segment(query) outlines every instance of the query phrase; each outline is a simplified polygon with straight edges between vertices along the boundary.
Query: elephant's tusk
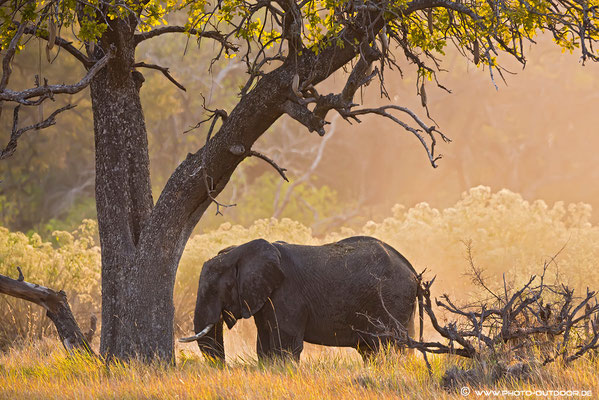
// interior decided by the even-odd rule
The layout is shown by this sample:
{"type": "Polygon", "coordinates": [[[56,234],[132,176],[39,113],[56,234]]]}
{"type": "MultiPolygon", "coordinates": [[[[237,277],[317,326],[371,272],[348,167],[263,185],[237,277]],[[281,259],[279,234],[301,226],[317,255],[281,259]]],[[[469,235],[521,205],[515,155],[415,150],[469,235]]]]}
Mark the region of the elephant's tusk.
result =
{"type": "Polygon", "coordinates": [[[181,338],[180,337],[179,342],[186,343],[196,341],[205,336],[214,325],[215,324],[210,324],[200,332],[195,335],[190,337],[181,338]]]}

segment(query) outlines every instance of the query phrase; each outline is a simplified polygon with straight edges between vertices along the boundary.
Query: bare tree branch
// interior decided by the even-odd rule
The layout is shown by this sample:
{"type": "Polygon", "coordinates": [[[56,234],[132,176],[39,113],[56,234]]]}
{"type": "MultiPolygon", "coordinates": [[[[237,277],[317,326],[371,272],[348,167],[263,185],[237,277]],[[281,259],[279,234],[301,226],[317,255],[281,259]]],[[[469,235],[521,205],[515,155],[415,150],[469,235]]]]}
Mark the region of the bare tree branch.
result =
{"type": "MultiPolygon", "coordinates": [[[[200,121],[197,125],[186,132],[197,128],[207,121],[212,120],[211,124],[206,137],[205,145],[201,151],[201,162],[198,168],[192,172],[191,176],[194,176],[201,171],[204,183],[208,197],[212,203],[216,204],[216,215],[222,215],[220,209],[221,207],[225,208],[237,206],[234,204],[224,204],[217,201],[213,194],[215,191],[213,178],[208,173],[207,153],[211,142],[212,133],[219,118],[224,122],[228,117],[226,111],[221,109],[211,110],[206,107],[204,98],[204,103],[203,105],[204,109],[213,113],[207,119],[200,121]]],[[[239,149],[229,147],[229,151],[233,153],[239,149]]],[[[245,148],[240,148],[241,153],[245,152],[245,148]]]]}
{"type": "Polygon", "coordinates": [[[436,155],[435,150],[436,142],[435,133],[439,134],[443,141],[450,142],[451,140],[433,126],[428,126],[410,110],[405,107],[393,105],[388,105],[376,108],[368,108],[350,111],[342,114],[346,117],[351,117],[360,122],[357,118],[359,115],[374,114],[380,115],[390,119],[418,138],[428,155],[429,161],[434,168],[438,167],[436,163],[443,155],[436,155]],[[420,128],[415,128],[409,125],[388,112],[388,110],[398,110],[404,112],[416,122],[420,128]],[[424,132],[429,136],[431,144],[429,146],[421,132],[424,132]]]}
{"type": "Polygon", "coordinates": [[[328,123],[317,116],[304,105],[299,104],[288,99],[281,107],[284,112],[303,125],[311,132],[315,131],[321,136],[325,136],[324,126],[328,123]]]}
{"type": "Polygon", "coordinates": [[[133,65],[134,68],[145,68],[154,69],[162,72],[166,78],[170,81],[181,90],[186,91],[186,88],[178,82],[171,76],[169,72],[169,68],[159,66],[159,65],[154,64],[150,64],[143,62],[138,62],[133,65]]]}
{"type": "Polygon", "coordinates": [[[37,87],[20,91],[15,91],[3,88],[0,92],[0,101],[8,101],[15,102],[26,105],[37,105],[47,98],[51,98],[57,94],[75,94],[86,88],[91,82],[93,78],[108,62],[113,55],[113,51],[109,51],[106,55],[92,66],[84,77],[78,83],[71,85],[49,85],[45,84],[37,87]],[[36,97],[39,98],[35,100],[29,100],[36,97]]]}
{"type": "Polygon", "coordinates": [[[249,153],[249,156],[254,156],[262,159],[271,165],[281,176],[285,181],[289,182],[289,181],[285,174],[286,169],[281,167],[277,165],[275,161],[263,154],[259,152],[251,150],[249,153]]]}
{"type": "Polygon", "coordinates": [[[135,35],[135,42],[138,44],[145,40],[153,38],[157,36],[169,33],[187,33],[203,38],[208,38],[213,39],[221,43],[224,48],[231,51],[237,51],[238,47],[228,42],[226,37],[218,31],[201,31],[193,28],[189,29],[183,26],[176,26],[165,26],[154,29],[147,32],[140,33],[135,35]]]}
{"type": "Polygon", "coordinates": [[[424,301],[424,309],[435,331],[448,341],[448,343],[417,341],[408,336],[404,327],[397,324],[385,324],[379,320],[369,320],[381,336],[395,339],[398,343],[422,352],[454,354],[470,358],[481,355],[484,350],[493,354],[500,351],[505,356],[516,351],[528,351],[529,356],[536,356],[537,352],[531,350],[536,346],[542,346],[543,365],[552,362],[559,358],[566,363],[572,362],[589,352],[599,348],[599,305],[597,301],[597,292],[588,290],[585,296],[575,303],[574,291],[562,285],[547,285],[544,281],[546,262],[541,277],[533,276],[519,289],[510,294],[506,289],[504,294],[498,294],[485,287],[486,291],[491,291],[495,300],[494,304],[483,301],[478,304],[458,307],[445,295],[435,302],[437,306],[459,318],[443,326],[438,322],[430,297],[430,289],[434,280],[423,283],[420,290],[424,301]],[[551,292],[552,303],[543,304],[543,292],[551,292]],[[576,341],[570,339],[576,333],[576,341]]]}
{"type": "Polygon", "coordinates": [[[0,161],[13,155],[16,150],[19,138],[26,132],[32,130],[37,130],[49,127],[56,124],[55,118],[58,114],[76,107],[73,105],[69,104],[54,111],[52,114],[42,121],[32,125],[21,128],[18,128],[19,112],[21,105],[17,105],[14,109],[13,118],[13,125],[10,140],[3,150],[0,150],[0,161]]]}

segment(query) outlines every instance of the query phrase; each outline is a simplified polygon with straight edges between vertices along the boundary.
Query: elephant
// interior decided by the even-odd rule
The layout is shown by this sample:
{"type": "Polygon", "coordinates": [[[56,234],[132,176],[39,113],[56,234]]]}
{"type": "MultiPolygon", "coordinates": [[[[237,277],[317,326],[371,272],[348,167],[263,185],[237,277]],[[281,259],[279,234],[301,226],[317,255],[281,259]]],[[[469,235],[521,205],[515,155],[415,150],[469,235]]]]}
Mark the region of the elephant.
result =
{"type": "Polygon", "coordinates": [[[230,330],[239,319],[253,316],[257,330],[257,354],[259,360],[277,357],[290,357],[298,361],[305,342],[321,345],[356,348],[364,359],[371,357],[385,344],[393,341],[389,336],[385,337],[376,331],[373,321],[401,324],[412,338],[419,288],[419,277],[408,260],[388,244],[372,237],[359,236],[320,246],[298,245],[279,241],[273,243],[260,239],[221,250],[218,255],[204,263],[200,276],[194,318],[194,328],[196,335],[180,339],[181,343],[197,341],[201,351],[208,359],[224,362],[223,320],[230,330]]]}

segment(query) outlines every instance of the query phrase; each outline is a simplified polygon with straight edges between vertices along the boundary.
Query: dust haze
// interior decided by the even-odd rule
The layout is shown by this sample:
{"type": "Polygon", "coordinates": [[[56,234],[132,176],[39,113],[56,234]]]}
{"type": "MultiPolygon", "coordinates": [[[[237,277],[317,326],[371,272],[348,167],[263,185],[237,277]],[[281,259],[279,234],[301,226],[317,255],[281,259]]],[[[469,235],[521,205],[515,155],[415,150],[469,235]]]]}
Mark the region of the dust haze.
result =
{"type": "MultiPolygon", "coordinates": [[[[325,182],[337,182],[342,188],[354,187],[354,192],[359,192],[358,184],[363,183],[366,188],[368,200],[364,210],[365,216],[377,209],[389,210],[396,202],[409,206],[423,201],[440,208],[453,204],[466,189],[483,184],[497,190],[504,188],[519,193],[527,200],[542,199],[551,204],[557,201],[590,203],[595,210],[599,204],[599,170],[595,166],[599,141],[597,122],[597,106],[599,99],[599,66],[590,63],[582,67],[577,55],[565,54],[544,38],[539,45],[530,47],[528,61],[524,71],[517,65],[512,66],[513,75],[504,72],[507,86],[495,71],[496,91],[487,69],[477,68],[457,54],[449,54],[443,66],[450,72],[439,74],[441,83],[454,93],[449,94],[435,87],[434,82],[427,82],[428,104],[431,115],[441,130],[453,140],[451,144],[439,143],[439,151],[444,156],[436,170],[431,167],[417,139],[397,125],[380,117],[365,117],[362,124],[340,122],[333,143],[326,150],[318,176],[325,182]]],[[[407,66],[402,80],[398,73],[387,71],[385,84],[391,96],[391,102],[408,107],[425,119],[426,114],[416,94],[415,73],[407,66]]],[[[372,82],[364,96],[366,106],[388,104],[388,100],[380,99],[378,85],[372,82]]],[[[320,140],[315,133],[308,133],[296,124],[289,122],[298,135],[311,135],[314,142],[320,140]]]]}

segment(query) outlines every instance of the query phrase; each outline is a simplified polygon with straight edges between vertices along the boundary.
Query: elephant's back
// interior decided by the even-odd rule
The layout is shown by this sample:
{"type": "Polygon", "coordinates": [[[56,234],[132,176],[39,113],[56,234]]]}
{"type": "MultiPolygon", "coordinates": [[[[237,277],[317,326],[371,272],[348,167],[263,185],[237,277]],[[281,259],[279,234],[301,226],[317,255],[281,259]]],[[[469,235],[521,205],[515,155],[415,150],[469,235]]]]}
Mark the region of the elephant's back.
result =
{"type": "Polygon", "coordinates": [[[416,277],[416,272],[408,260],[394,248],[378,239],[367,236],[355,236],[335,242],[319,246],[289,244],[282,242],[274,242],[282,254],[287,256],[287,262],[293,265],[293,269],[313,274],[327,276],[332,280],[336,280],[340,278],[339,274],[363,274],[366,270],[372,279],[393,277],[407,279],[412,276],[416,277]]]}

